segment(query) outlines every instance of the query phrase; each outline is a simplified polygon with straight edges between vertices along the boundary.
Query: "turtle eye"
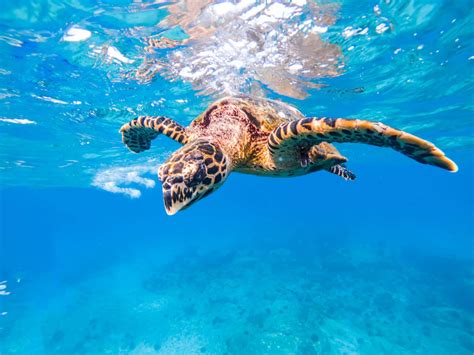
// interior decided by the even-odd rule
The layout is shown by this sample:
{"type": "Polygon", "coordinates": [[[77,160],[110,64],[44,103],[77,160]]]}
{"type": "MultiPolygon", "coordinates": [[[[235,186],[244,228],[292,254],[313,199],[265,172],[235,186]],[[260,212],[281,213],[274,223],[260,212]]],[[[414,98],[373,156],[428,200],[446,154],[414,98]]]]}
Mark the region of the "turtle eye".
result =
{"type": "Polygon", "coordinates": [[[187,179],[186,183],[189,187],[193,187],[201,183],[204,179],[206,175],[206,169],[204,164],[199,164],[198,168],[197,169],[193,174],[189,175],[188,179],[187,179]]]}
{"type": "Polygon", "coordinates": [[[204,157],[202,153],[198,151],[193,151],[185,156],[183,160],[186,161],[191,162],[196,161],[200,161],[204,160],[204,157]]]}

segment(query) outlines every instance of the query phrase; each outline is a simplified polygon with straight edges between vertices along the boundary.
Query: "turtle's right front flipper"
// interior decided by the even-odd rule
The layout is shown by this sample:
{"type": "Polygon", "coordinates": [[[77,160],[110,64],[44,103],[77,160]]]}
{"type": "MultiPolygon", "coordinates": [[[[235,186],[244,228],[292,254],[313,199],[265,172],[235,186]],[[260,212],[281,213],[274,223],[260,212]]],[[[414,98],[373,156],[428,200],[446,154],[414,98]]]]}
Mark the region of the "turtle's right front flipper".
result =
{"type": "Polygon", "coordinates": [[[327,118],[307,118],[281,124],[269,135],[268,142],[269,149],[275,160],[292,152],[303,143],[318,144],[322,142],[335,143],[362,143],[384,147],[389,147],[421,163],[432,165],[454,172],[458,170],[457,165],[447,157],[439,148],[427,141],[406,132],[395,129],[381,123],[355,119],[355,120],[339,118],[335,119],[327,118]]]}
{"type": "Polygon", "coordinates": [[[174,121],[165,117],[141,116],[122,126],[119,131],[122,135],[122,142],[133,152],[138,153],[150,149],[151,141],[160,134],[164,134],[170,138],[182,144],[186,144],[188,139],[185,128],[174,121]]]}

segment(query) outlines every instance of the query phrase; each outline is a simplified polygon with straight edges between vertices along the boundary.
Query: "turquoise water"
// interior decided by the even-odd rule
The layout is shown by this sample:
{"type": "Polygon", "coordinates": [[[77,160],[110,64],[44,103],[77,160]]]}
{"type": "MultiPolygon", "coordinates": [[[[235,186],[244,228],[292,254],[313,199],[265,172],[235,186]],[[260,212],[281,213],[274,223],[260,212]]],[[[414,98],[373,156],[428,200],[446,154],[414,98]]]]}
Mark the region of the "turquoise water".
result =
{"type": "Polygon", "coordinates": [[[361,1],[211,2],[117,1],[8,0],[0,3],[0,208],[0,354],[100,354],[104,353],[169,354],[472,354],[474,350],[474,262],[473,115],[474,15],[469,1],[361,1]],[[351,183],[323,172],[282,180],[233,173],[220,190],[171,218],[165,214],[156,169],[179,145],[164,137],[157,137],[151,150],[135,155],[122,146],[119,127],[139,115],[166,115],[186,126],[217,97],[239,93],[264,96],[293,104],[308,116],[346,117],[381,121],[432,141],[460,166],[456,175],[415,162],[391,150],[356,144],[338,145],[358,179],[351,183]],[[172,48],[148,49],[148,39],[164,36],[176,42],[172,48]]]}

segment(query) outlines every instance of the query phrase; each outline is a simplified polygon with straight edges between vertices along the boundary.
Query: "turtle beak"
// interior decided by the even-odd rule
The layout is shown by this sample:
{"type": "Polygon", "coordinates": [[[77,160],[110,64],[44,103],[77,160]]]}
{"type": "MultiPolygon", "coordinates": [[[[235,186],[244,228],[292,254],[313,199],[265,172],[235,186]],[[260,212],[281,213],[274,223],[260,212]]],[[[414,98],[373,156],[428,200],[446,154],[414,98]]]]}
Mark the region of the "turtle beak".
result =
{"type": "Polygon", "coordinates": [[[163,191],[163,196],[165,209],[167,214],[171,216],[175,214],[179,211],[186,207],[186,206],[190,201],[189,199],[184,197],[183,190],[184,190],[181,184],[174,184],[169,187],[164,187],[167,185],[165,180],[163,191]]]}
{"type": "Polygon", "coordinates": [[[180,211],[185,209],[198,200],[201,195],[198,191],[196,187],[189,186],[184,182],[180,178],[178,183],[176,179],[172,177],[164,180],[163,185],[163,195],[165,210],[168,215],[173,215],[180,211]]]}
{"type": "Polygon", "coordinates": [[[176,208],[179,207],[175,204],[174,206],[172,199],[172,193],[163,189],[163,192],[164,204],[167,215],[171,215],[169,216],[176,214],[179,210],[181,208],[176,208]]]}

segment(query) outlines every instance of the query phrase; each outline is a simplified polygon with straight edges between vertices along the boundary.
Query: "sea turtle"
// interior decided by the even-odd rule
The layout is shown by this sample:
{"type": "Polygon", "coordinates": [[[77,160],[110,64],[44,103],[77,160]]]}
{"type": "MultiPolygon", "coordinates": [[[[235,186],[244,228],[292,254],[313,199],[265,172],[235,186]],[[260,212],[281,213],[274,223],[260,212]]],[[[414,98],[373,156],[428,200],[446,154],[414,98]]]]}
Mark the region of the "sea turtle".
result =
{"type": "Polygon", "coordinates": [[[158,169],[158,176],[162,184],[165,209],[168,214],[172,215],[211,193],[221,186],[232,171],[260,175],[282,177],[302,175],[322,170],[336,174],[347,180],[353,180],[356,176],[343,165],[347,160],[331,143],[363,143],[384,147],[390,147],[421,163],[433,165],[454,172],[458,170],[456,164],[445,156],[443,152],[431,143],[408,133],[390,127],[382,123],[356,119],[332,118],[308,118],[295,108],[280,101],[239,96],[223,98],[212,104],[186,128],[166,117],[141,116],[122,126],[120,130],[124,144],[133,152],[138,153],[150,148],[151,141],[161,133],[182,144],[158,169]]]}

